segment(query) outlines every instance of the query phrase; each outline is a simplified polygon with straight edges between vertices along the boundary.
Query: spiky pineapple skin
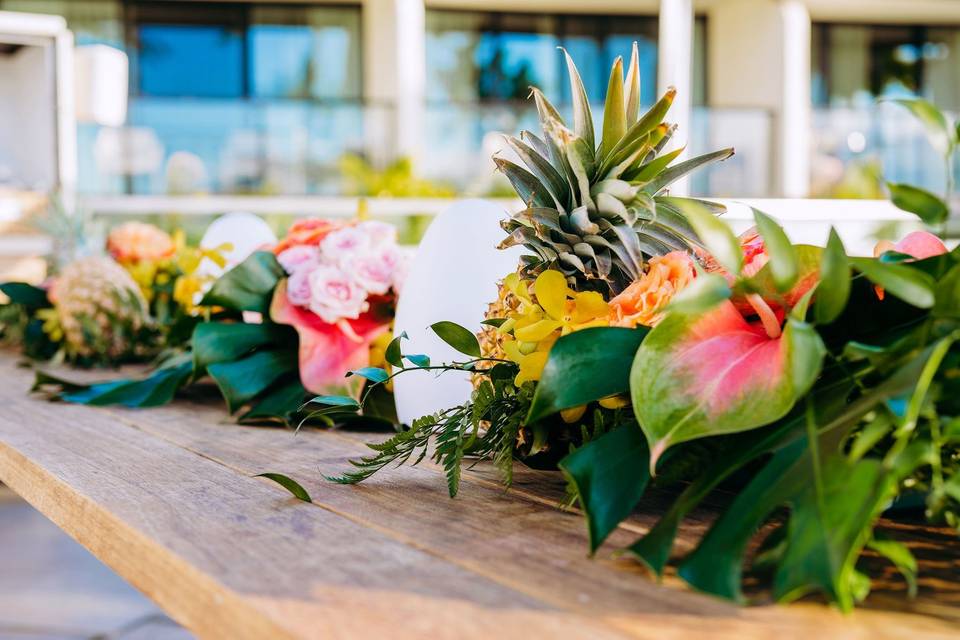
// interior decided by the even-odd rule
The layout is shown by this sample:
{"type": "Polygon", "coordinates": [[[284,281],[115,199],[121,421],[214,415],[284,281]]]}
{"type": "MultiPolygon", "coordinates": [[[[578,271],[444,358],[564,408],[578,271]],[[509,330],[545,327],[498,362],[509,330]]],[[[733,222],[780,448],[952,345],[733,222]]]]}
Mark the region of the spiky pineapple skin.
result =
{"type": "Polygon", "coordinates": [[[50,293],[63,333],[67,356],[74,359],[85,358],[116,360],[142,352],[146,345],[138,345],[133,338],[148,322],[146,302],[139,288],[125,269],[107,257],[88,257],[76,261],[67,266],[56,280],[50,293]]]}

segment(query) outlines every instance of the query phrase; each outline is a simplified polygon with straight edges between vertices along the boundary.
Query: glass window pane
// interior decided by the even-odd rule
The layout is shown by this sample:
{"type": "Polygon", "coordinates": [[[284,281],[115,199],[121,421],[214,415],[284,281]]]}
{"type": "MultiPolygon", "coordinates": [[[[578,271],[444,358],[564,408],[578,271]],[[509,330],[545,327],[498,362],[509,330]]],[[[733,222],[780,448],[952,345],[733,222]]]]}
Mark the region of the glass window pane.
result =
{"type": "Polygon", "coordinates": [[[360,61],[360,10],[356,8],[324,7],[293,7],[287,8],[257,7],[252,10],[252,23],[249,29],[251,92],[258,97],[358,99],[361,94],[360,61]]]}
{"type": "Polygon", "coordinates": [[[139,88],[142,95],[155,96],[240,97],[244,94],[243,67],[243,33],[220,25],[140,24],[138,28],[139,50],[138,54],[139,88]]]}

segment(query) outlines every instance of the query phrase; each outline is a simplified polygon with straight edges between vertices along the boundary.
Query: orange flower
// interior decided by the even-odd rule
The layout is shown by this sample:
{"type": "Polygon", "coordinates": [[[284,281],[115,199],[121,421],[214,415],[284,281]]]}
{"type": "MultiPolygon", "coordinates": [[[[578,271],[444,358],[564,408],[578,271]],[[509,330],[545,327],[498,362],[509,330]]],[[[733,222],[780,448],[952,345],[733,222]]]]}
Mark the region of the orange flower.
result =
{"type": "Polygon", "coordinates": [[[156,261],[172,257],[176,250],[175,244],[171,236],[154,225],[138,222],[127,222],[113,229],[109,234],[107,240],[107,251],[117,262],[128,264],[144,261],[156,261]]]}
{"type": "Polygon", "coordinates": [[[313,218],[309,218],[296,221],[291,226],[285,238],[274,247],[273,251],[276,256],[294,246],[304,245],[317,246],[322,239],[331,232],[347,226],[347,222],[313,218]]]}
{"type": "Polygon", "coordinates": [[[617,296],[609,302],[611,325],[632,328],[638,325],[655,326],[662,318],[665,307],[676,294],[687,286],[696,276],[693,259],[687,254],[681,251],[675,251],[650,259],[648,271],[617,296]]]}

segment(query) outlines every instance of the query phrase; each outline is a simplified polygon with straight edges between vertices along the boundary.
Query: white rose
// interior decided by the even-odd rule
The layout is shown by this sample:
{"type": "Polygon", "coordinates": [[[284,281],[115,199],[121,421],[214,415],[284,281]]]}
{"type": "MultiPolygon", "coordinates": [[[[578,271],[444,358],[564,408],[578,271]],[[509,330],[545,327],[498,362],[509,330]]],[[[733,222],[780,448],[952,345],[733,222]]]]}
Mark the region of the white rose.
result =
{"type": "Polygon", "coordinates": [[[325,322],[333,324],[342,319],[357,319],[369,306],[366,300],[367,292],[345,273],[336,267],[324,265],[312,271],[309,276],[310,294],[309,308],[325,322]]]}
{"type": "Polygon", "coordinates": [[[386,294],[393,284],[395,274],[403,257],[396,245],[387,245],[381,249],[356,255],[347,263],[347,269],[351,277],[362,287],[370,293],[380,295],[386,294]]]}
{"type": "Polygon", "coordinates": [[[288,274],[292,274],[296,271],[303,269],[310,270],[320,264],[320,250],[313,246],[300,245],[289,248],[282,252],[277,256],[277,260],[288,274]]]}
{"type": "Polygon", "coordinates": [[[320,249],[323,261],[332,264],[340,264],[347,258],[357,253],[366,251],[370,245],[370,239],[368,235],[356,227],[345,227],[329,234],[320,242],[320,249]]]}

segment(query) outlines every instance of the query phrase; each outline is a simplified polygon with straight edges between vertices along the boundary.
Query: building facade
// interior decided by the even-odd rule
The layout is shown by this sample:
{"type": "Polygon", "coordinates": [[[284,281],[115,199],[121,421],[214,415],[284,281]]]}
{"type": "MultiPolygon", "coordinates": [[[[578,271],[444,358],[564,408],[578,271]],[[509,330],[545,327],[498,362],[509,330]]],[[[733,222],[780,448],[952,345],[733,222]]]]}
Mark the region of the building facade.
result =
{"type": "Polygon", "coordinates": [[[78,128],[79,190],[89,194],[249,193],[338,194],[350,189],[343,158],[357,155],[375,167],[409,156],[418,175],[479,196],[501,192],[488,157],[500,147],[499,135],[534,126],[536,114],[526,96],[534,83],[563,107],[570,103],[559,46],[576,58],[592,101],[600,105],[612,61],[639,44],[644,105],[652,105],[665,81],[660,52],[687,51],[690,69],[679,85],[687,88],[681,133],[692,154],[733,145],[739,154],[691,182],[691,192],[721,196],[871,195],[880,166],[887,177],[936,187],[944,179],[942,165],[928,152],[919,129],[894,106],[876,102],[885,96],[924,95],[947,110],[960,111],[960,2],[873,0],[600,0],[588,4],[569,0],[533,0],[520,4],[497,0],[375,0],[350,2],[139,0],[0,0],[0,10],[64,15],[79,47],[108,46],[127,54],[126,117],[120,125],[82,118],[78,128]],[[659,21],[662,6],[691,16],[669,28],[659,21]]]}

